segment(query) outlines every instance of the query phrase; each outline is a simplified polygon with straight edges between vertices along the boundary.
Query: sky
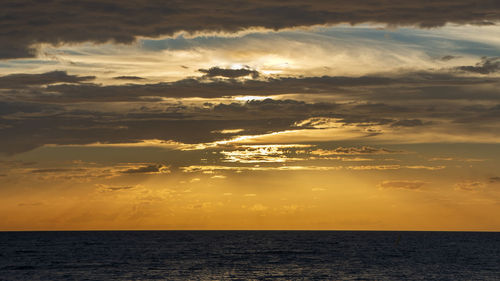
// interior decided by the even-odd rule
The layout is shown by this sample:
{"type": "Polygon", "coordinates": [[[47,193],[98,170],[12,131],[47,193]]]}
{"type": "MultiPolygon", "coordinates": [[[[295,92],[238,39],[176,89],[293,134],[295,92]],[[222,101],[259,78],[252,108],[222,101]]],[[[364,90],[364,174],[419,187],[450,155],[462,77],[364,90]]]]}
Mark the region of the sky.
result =
{"type": "Polygon", "coordinates": [[[500,134],[500,3],[495,0],[380,1],[342,0],[280,1],[246,0],[224,1],[55,0],[49,1],[4,0],[0,12],[0,230],[216,230],[223,229],[500,231],[500,134]]]}

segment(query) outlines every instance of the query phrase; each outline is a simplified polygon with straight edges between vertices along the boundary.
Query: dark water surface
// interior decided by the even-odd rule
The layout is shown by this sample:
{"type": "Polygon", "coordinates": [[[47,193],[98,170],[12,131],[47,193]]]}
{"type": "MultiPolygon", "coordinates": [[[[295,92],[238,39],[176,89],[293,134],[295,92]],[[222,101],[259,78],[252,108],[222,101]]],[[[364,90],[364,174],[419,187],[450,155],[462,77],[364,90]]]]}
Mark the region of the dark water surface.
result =
{"type": "Polygon", "coordinates": [[[0,280],[231,280],[457,280],[500,280],[500,233],[448,232],[373,232],[351,231],[138,231],[118,231],[111,232],[0,232],[0,280]]]}

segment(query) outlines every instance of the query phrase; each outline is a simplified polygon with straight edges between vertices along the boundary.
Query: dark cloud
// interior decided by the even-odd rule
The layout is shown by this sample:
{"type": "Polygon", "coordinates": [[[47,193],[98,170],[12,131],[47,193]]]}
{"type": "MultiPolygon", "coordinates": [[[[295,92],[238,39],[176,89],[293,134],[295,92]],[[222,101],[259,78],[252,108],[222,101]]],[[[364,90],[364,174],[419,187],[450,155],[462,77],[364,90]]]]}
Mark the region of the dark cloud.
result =
{"type": "Polygon", "coordinates": [[[259,77],[259,72],[257,71],[245,68],[239,69],[225,69],[217,67],[213,67],[209,69],[199,69],[200,73],[201,72],[206,74],[204,76],[209,78],[214,77],[236,78],[241,77],[249,76],[250,75],[254,79],[259,77]]]}
{"type": "Polygon", "coordinates": [[[145,174],[162,173],[169,172],[169,168],[167,166],[160,164],[153,164],[151,165],[143,166],[135,168],[133,168],[121,171],[121,173],[126,174],[145,174]]]}
{"type": "Polygon", "coordinates": [[[406,107],[398,105],[389,105],[382,103],[370,103],[366,104],[363,104],[355,106],[355,109],[363,111],[374,112],[407,112],[408,110],[406,107]]]}
{"type": "MultiPolygon", "coordinates": [[[[13,154],[30,150],[43,145],[82,145],[100,142],[105,144],[134,143],[149,139],[168,140],[189,144],[212,142],[229,138],[221,131],[232,128],[242,129],[247,136],[286,130],[319,129],[317,125],[304,123],[304,120],[322,119],[340,126],[349,125],[366,133],[382,134],[391,127],[405,127],[409,130],[418,130],[418,126],[441,124],[454,121],[453,126],[463,126],[463,132],[491,131],[500,119],[500,106],[486,106],[486,104],[499,104],[498,88],[499,78],[480,76],[461,76],[455,71],[446,71],[397,73],[392,76],[332,77],[261,77],[247,80],[231,79],[186,79],[174,82],[150,84],[132,84],[107,86],[89,83],[73,83],[84,78],[75,76],[69,82],[47,85],[43,84],[56,80],[44,79],[44,83],[34,84],[28,88],[19,88],[15,82],[11,89],[0,90],[0,153],[13,154]],[[166,103],[161,98],[203,97],[207,99],[240,95],[265,96],[279,94],[295,94],[294,99],[270,99],[220,103],[212,100],[196,105],[181,99],[177,102],[166,103]],[[314,96],[324,100],[338,100],[343,102],[307,102],[300,99],[314,96]],[[371,126],[380,126],[380,130],[372,130],[371,126]]],[[[61,77],[71,76],[64,73],[61,77]]]]}
{"type": "Polygon", "coordinates": [[[110,192],[126,190],[133,189],[137,187],[135,186],[120,186],[108,185],[100,184],[98,185],[97,186],[99,191],[102,192],[110,192]]]}
{"type": "Polygon", "coordinates": [[[422,120],[416,119],[406,119],[402,120],[399,120],[391,125],[391,127],[411,127],[420,126],[424,125],[424,122],[422,120]]]}
{"type": "Polygon", "coordinates": [[[54,71],[40,74],[13,74],[4,76],[0,76],[0,89],[10,89],[23,88],[29,86],[35,86],[51,84],[56,83],[78,83],[95,79],[95,76],[85,76],[69,75],[64,71],[54,71]]]}
{"type": "Polygon", "coordinates": [[[457,67],[457,69],[468,72],[483,74],[488,74],[493,73],[500,72],[500,57],[492,58],[487,58],[485,57],[478,63],[474,66],[463,66],[457,67]]]}
{"type": "MultiPolygon", "coordinates": [[[[159,97],[180,98],[196,97],[207,98],[212,98],[243,95],[263,96],[296,93],[326,95],[331,94],[349,96],[355,98],[401,100],[414,99],[471,99],[471,91],[474,91],[474,98],[487,98],[498,99],[497,93],[488,89],[478,89],[478,85],[492,85],[500,83],[500,79],[492,77],[467,77],[445,72],[409,72],[396,74],[392,77],[378,76],[345,77],[341,76],[301,77],[267,77],[263,79],[257,79],[241,81],[236,79],[223,79],[210,80],[189,78],[177,81],[151,84],[101,85],[88,83],[74,84],[54,84],[25,91],[18,97],[26,100],[58,103],[81,102],[130,101],[160,101],[159,97]]],[[[359,109],[390,111],[398,110],[405,111],[404,106],[398,105],[386,105],[372,102],[359,105],[359,109]]],[[[11,90],[18,88],[19,84],[14,84],[11,90]]]]}
{"type": "Polygon", "coordinates": [[[38,103],[25,102],[9,101],[0,101],[0,116],[3,116],[16,113],[31,113],[52,112],[59,111],[63,109],[61,106],[48,104],[38,103]]]}
{"type": "Polygon", "coordinates": [[[28,162],[17,160],[10,160],[4,161],[0,160],[0,167],[7,167],[11,168],[16,167],[16,168],[21,167],[31,166],[37,164],[37,162],[28,162]]]}
{"type": "Polygon", "coordinates": [[[490,183],[500,183],[500,177],[496,176],[494,177],[490,177],[489,180],[490,183]]]}
{"type": "Polygon", "coordinates": [[[334,103],[307,103],[303,101],[292,100],[288,99],[284,100],[276,100],[268,98],[263,100],[251,100],[244,103],[236,103],[236,102],[228,104],[221,103],[213,106],[214,113],[226,113],[224,114],[236,113],[240,114],[244,112],[248,114],[266,114],[266,116],[273,116],[271,115],[282,116],[285,114],[288,116],[293,115],[298,115],[303,116],[307,114],[324,112],[330,112],[338,107],[338,105],[334,103]]]}
{"type": "Polygon", "coordinates": [[[19,203],[18,206],[21,207],[33,207],[45,205],[41,202],[33,202],[31,203],[19,203]]]}
{"type": "Polygon", "coordinates": [[[58,173],[77,172],[82,172],[86,171],[86,169],[80,168],[48,168],[44,169],[35,169],[31,170],[31,173],[37,174],[50,173],[58,173]]]}
{"type": "Polygon", "coordinates": [[[172,35],[177,32],[184,31],[191,33],[200,31],[233,32],[253,27],[261,27],[276,29],[314,25],[348,23],[353,24],[373,22],[391,25],[413,25],[423,27],[432,27],[441,26],[448,22],[458,23],[489,24],[500,19],[500,3],[495,0],[459,0],[455,1],[441,0],[420,2],[405,0],[387,0],[382,2],[373,0],[338,0],[332,1],[314,0],[305,2],[297,0],[281,1],[248,0],[232,1],[215,0],[201,1],[174,0],[169,2],[149,0],[127,0],[118,2],[111,0],[82,0],[68,1],[62,0],[42,1],[20,0],[4,0],[0,14],[0,58],[13,58],[30,57],[35,55],[35,50],[30,47],[37,43],[59,44],[63,42],[83,42],[88,41],[100,43],[110,41],[122,43],[131,43],[138,36],[154,37],[162,35],[172,35]]]}
{"type": "Polygon", "coordinates": [[[495,121],[500,119],[500,104],[490,107],[479,105],[471,106],[467,106],[462,108],[467,114],[462,114],[462,116],[456,118],[453,122],[460,123],[473,123],[482,124],[488,122],[495,121]]]}
{"type": "Polygon", "coordinates": [[[245,114],[233,113],[229,110],[224,109],[215,111],[214,107],[210,108],[185,107],[181,106],[175,107],[167,106],[162,110],[148,110],[141,107],[139,112],[132,110],[127,113],[120,113],[107,111],[79,110],[68,110],[61,112],[49,112],[45,114],[39,113],[35,119],[30,114],[12,112],[4,119],[0,118],[0,122],[5,128],[1,129],[0,152],[8,154],[13,154],[33,149],[45,144],[87,144],[99,142],[104,143],[132,143],[147,139],[172,140],[190,144],[213,141],[228,138],[223,134],[212,133],[212,131],[219,131],[229,128],[244,128],[247,134],[260,134],[272,131],[288,129],[296,121],[314,113],[314,104],[299,103],[295,107],[277,106],[278,112],[266,110],[260,110],[258,104],[254,104],[245,110],[245,114]],[[306,110],[302,113],[292,112],[293,108],[302,108],[306,110]]]}
{"type": "MultiPolygon", "coordinates": [[[[87,84],[77,85],[71,84],[51,85],[47,87],[47,91],[56,92],[62,94],[53,100],[64,102],[93,101],[122,101],[139,100],[143,97],[153,96],[181,98],[194,97],[211,98],[240,95],[269,95],[286,94],[294,92],[313,93],[326,93],[344,87],[389,85],[398,83],[412,83],[407,79],[398,79],[366,76],[362,77],[325,77],[315,77],[297,78],[293,77],[273,78],[262,80],[249,80],[245,81],[233,80],[226,80],[204,81],[197,79],[185,79],[174,82],[150,84],[136,84],[105,86],[94,84],[87,84]]],[[[50,97],[44,95],[43,100],[47,101],[50,97]]]]}
{"type": "MultiPolygon", "coordinates": [[[[67,145],[72,144],[79,145],[95,143],[134,143],[146,139],[170,140],[190,144],[209,142],[226,139],[227,135],[220,132],[229,128],[242,128],[246,134],[252,135],[284,130],[292,128],[295,122],[317,115],[326,115],[338,109],[338,105],[334,103],[309,103],[293,100],[275,100],[267,99],[265,100],[236,103],[219,103],[207,105],[200,107],[181,104],[163,104],[153,103],[151,108],[140,104],[135,108],[123,113],[109,111],[81,110],[70,110],[61,105],[57,106],[58,111],[44,111],[50,104],[18,102],[16,107],[9,107],[10,102],[4,107],[10,109],[4,113],[5,119],[0,119],[0,123],[5,125],[1,131],[4,137],[0,139],[0,153],[13,154],[33,149],[46,144],[67,145]],[[36,118],[33,117],[31,111],[36,112],[36,118]],[[30,112],[25,114],[26,108],[30,108],[30,112]]],[[[87,107],[92,108],[93,104],[87,107]]]]}
{"type": "Polygon", "coordinates": [[[176,120],[162,119],[156,116],[156,120],[147,118],[126,119],[116,116],[116,120],[109,120],[107,123],[125,125],[127,129],[115,130],[92,128],[100,119],[95,120],[84,116],[79,117],[75,116],[70,120],[65,120],[64,116],[19,120],[15,121],[13,127],[5,129],[1,132],[7,136],[0,139],[0,153],[14,154],[31,150],[46,144],[67,145],[81,145],[99,142],[104,143],[133,143],[148,139],[171,140],[191,144],[209,142],[226,139],[227,135],[211,132],[220,131],[229,128],[245,128],[245,134],[261,134],[274,131],[289,129],[295,120],[288,117],[260,119],[256,120],[248,117],[234,120],[221,119],[217,120],[176,120]],[[87,130],[71,130],[66,128],[77,127],[89,128],[87,130]]]}
{"type": "MultiPolygon", "coordinates": [[[[289,99],[280,100],[270,99],[220,103],[214,102],[197,105],[189,105],[182,102],[176,103],[152,102],[129,102],[125,111],[113,111],[113,103],[106,109],[95,110],[97,103],[79,104],[80,109],[76,110],[73,104],[58,104],[27,102],[0,102],[0,153],[13,154],[30,150],[46,144],[63,145],[85,145],[99,142],[107,144],[134,143],[149,139],[168,140],[189,144],[204,143],[227,139],[227,135],[221,132],[226,129],[237,128],[243,130],[245,135],[253,135],[286,130],[318,129],[323,119],[327,127],[332,121],[334,126],[352,125],[368,133],[370,126],[376,126],[382,129],[381,133],[390,127],[406,127],[411,131],[422,125],[429,125],[429,130],[434,125],[453,120],[465,129],[462,133],[485,130],[490,132],[500,118],[500,106],[463,106],[470,103],[471,97],[465,101],[450,100],[437,103],[423,99],[415,103],[410,99],[406,100],[403,107],[398,100],[389,104],[379,102],[362,106],[357,102],[342,103],[324,102],[314,103],[289,99]],[[482,124],[490,124],[482,129],[482,124]],[[303,122],[311,119],[312,123],[303,122]]],[[[459,90],[463,87],[455,86],[447,91],[459,90]]],[[[369,153],[369,148],[365,149],[355,153],[369,153]]],[[[360,98],[353,93],[344,95],[360,98]]]]}
{"type": "Polygon", "coordinates": [[[141,80],[145,79],[145,78],[137,76],[116,76],[118,77],[113,77],[113,79],[120,80],[141,80]]]}
{"type": "Polygon", "coordinates": [[[454,59],[459,58],[459,56],[447,55],[440,58],[442,59],[440,60],[444,61],[448,61],[454,59]]]}

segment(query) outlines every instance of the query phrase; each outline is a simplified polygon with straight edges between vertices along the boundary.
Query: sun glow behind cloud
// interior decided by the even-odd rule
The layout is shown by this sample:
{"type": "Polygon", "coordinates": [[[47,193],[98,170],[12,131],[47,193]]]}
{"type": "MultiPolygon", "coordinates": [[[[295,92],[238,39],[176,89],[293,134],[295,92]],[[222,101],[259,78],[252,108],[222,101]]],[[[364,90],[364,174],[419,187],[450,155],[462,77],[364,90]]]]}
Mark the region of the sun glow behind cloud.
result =
{"type": "MultiPolygon", "coordinates": [[[[497,49],[500,45],[498,41],[493,39],[498,31],[495,27],[485,27],[449,25],[439,29],[428,30],[398,29],[381,29],[377,26],[365,25],[361,27],[339,26],[314,28],[309,31],[252,32],[228,37],[220,36],[178,37],[159,39],[142,39],[133,45],[96,44],[87,43],[55,46],[48,44],[39,44],[38,61],[28,60],[32,73],[36,73],[64,68],[74,73],[86,74],[86,70],[90,65],[98,75],[97,80],[106,84],[129,83],[133,81],[111,79],[115,77],[128,76],[145,77],[148,82],[165,81],[174,81],[187,76],[200,76],[198,69],[208,68],[215,65],[235,69],[251,66],[265,75],[365,75],[369,73],[402,69],[423,69],[450,67],[475,63],[478,52],[485,48],[497,49]],[[439,59],[450,53],[450,49],[454,59],[444,61],[439,59]],[[270,43],[278,50],[269,55],[268,48],[270,43]],[[468,48],[463,48],[459,40],[467,40],[468,48]],[[414,37],[421,39],[419,45],[414,42],[414,37]],[[485,46],[477,46],[479,41],[485,46]]],[[[10,68],[0,69],[1,73],[9,73],[23,71],[24,64],[17,60],[8,62],[10,68]]]]}

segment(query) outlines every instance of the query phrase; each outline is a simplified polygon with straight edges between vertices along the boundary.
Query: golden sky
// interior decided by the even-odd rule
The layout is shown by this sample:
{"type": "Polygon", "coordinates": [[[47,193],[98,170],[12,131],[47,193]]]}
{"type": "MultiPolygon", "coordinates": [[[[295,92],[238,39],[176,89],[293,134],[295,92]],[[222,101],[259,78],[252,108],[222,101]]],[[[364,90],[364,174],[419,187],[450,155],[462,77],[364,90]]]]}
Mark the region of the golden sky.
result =
{"type": "Polygon", "coordinates": [[[105,1],[76,2],[32,3],[22,0],[5,4],[6,18],[0,37],[0,55],[0,230],[254,229],[381,230],[500,230],[500,131],[500,18],[496,1],[436,1],[418,5],[410,1],[341,1],[241,1],[237,4],[213,0],[202,4],[186,1],[155,2],[130,0],[118,3],[105,1]]]}

